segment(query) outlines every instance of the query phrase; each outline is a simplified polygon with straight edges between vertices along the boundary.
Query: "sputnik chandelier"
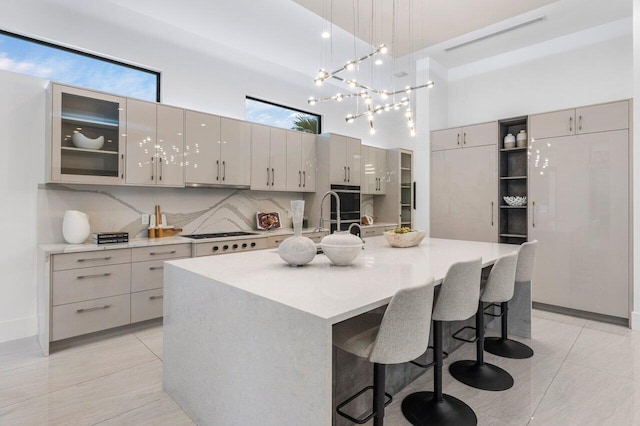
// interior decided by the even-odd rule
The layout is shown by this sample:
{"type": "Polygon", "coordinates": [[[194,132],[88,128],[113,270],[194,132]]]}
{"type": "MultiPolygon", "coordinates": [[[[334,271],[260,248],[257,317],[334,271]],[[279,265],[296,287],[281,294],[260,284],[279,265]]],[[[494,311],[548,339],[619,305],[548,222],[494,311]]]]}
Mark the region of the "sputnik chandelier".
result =
{"type": "MultiPolygon", "coordinates": [[[[397,111],[404,107],[404,114],[411,136],[416,136],[415,123],[411,106],[411,93],[424,88],[430,88],[434,86],[433,80],[423,84],[405,87],[397,90],[383,90],[360,82],[354,77],[345,76],[346,73],[356,71],[365,61],[374,61],[375,65],[380,65],[384,62],[379,56],[387,54],[389,50],[386,44],[380,44],[377,48],[367,55],[348,61],[340,68],[331,72],[321,68],[313,82],[320,87],[327,79],[335,79],[345,84],[351,91],[344,93],[339,93],[333,96],[316,98],[312,96],[308,100],[308,104],[313,105],[317,103],[332,101],[341,102],[346,99],[355,98],[364,102],[365,107],[364,111],[349,114],[345,117],[346,123],[353,123],[357,118],[366,117],[369,122],[370,133],[375,135],[374,116],[384,112],[397,111]],[[387,103],[374,105],[374,96],[387,103]]],[[[372,0],[371,32],[373,33],[374,9],[374,1],[372,0]]],[[[324,30],[321,37],[329,38],[331,34],[324,30]]],[[[393,25],[395,28],[395,0],[393,6],[393,25]]],[[[358,14],[354,3],[354,17],[358,14]]],[[[357,29],[354,28],[354,42],[356,37],[357,29]]],[[[409,36],[411,36],[411,24],[409,24],[409,36]]],[[[392,30],[393,38],[395,42],[395,30],[392,30]]],[[[333,27],[333,21],[330,26],[333,27]]]]}

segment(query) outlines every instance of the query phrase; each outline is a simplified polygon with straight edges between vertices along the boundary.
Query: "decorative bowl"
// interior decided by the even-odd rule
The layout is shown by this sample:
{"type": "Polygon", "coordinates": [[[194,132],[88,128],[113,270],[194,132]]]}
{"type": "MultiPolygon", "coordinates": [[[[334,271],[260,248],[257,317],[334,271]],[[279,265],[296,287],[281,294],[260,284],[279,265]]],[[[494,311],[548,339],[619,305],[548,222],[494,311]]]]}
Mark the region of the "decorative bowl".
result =
{"type": "Polygon", "coordinates": [[[94,139],[89,138],[82,134],[83,133],[78,132],[73,134],[71,139],[74,146],[78,148],[86,149],[97,150],[101,149],[104,144],[104,136],[100,136],[94,139]]]}
{"type": "Polygon", "coordinates": [[[422,242],[426,235],[425,231],[416,230],[409,232],[400,234],[389,231],[385,231],[384,235],[388,243],[393,247],[404,248],[417,246],[422,242]]]}
{"type": "Polygon", "coordinates": [[[321,242],[321,247],[324,254],[330,259],[332,263],[338,266],[349,266],[362,250],[364,243],[360,238],[346,231],[337,231],[332,234],[324,237],[321,242]]]}
{"type": "Polygon", "coordinates": [[[506,204],[510,206],[523,206],[527,204],[527,197],[525,196],[504,196],[503,198],[506,204]]]}

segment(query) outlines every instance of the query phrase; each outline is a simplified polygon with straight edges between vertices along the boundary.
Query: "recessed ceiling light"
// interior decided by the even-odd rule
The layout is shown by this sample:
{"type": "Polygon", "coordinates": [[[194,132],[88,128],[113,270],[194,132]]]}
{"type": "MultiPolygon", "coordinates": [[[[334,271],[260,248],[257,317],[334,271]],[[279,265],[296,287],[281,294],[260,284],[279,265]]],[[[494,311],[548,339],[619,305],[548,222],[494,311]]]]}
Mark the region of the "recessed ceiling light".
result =
{"type": "Polygon", "coordinates": [[[321,33],[321,37],[325,39],[330,38],[331,36],[331,35],[328,31],[324,31],[321,33]]]}

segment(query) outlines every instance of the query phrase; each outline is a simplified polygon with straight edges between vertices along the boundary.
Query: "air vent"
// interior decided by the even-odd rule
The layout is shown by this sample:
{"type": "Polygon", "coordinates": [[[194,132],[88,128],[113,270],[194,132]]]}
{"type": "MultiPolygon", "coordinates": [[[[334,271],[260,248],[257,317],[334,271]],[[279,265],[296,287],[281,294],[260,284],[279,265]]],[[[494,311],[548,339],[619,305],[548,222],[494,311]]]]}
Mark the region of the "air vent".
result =
{"type": "Polygon", "coordinates": [[[397,78],[400,78],[408,76],[408,73],[404,71],[400,71],[392,75],[397,78]]]}
{"type": "Polygon", "coordinates": [[[443,49],[447,52],[478,42],[499,35],[512,31],[516,29],[524,27],[541,21],[545,19],[545,15],[542,15],[510,26],[472,39],[466,41],[443,49]]]}

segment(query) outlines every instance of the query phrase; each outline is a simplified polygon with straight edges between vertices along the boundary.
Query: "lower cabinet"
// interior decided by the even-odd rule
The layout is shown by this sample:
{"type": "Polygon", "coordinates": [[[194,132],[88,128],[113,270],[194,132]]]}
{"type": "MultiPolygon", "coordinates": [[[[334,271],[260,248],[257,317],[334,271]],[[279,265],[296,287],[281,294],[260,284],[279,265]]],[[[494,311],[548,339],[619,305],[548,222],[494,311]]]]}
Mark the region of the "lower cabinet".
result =
{"type": "Polygon", "coordinates": [[[362,230],[362,238],[372,237],[376,236],[380,236],[384,235],[384,232],[390,230],[394,229],[397,227],[394,225],[390,226],[383,226],[367,227],[363,227],[362,230]]]}
{"type": "Polygon", "coordinates": [[[130,301],[130,296],[128,292],[127,294],[56,306],[52,307],[52,326],[51,341],[54,341],[128,324],[131,322],[130,301]]]}
{"type": "Polygon", "coordinates": [[[131,293],[131,322],[133,323],[147,320],[163,316],[163,291],[162,287],[157,289],[144,291],[133,293],[131,293]]]}

